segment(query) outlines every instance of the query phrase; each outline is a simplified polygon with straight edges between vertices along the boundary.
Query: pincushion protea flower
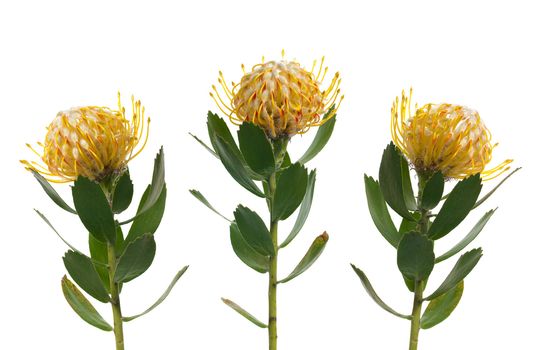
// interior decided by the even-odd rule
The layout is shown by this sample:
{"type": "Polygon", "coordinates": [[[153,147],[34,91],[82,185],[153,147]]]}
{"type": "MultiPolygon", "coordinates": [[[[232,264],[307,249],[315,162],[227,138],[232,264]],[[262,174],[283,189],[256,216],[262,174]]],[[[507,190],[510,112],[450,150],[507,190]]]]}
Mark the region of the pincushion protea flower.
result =
{"type": "Polygon", "coordinates": [[[29,170],[33,170],[43,175],[49,182],[68,182],[73,181],[80,175],[99,182],[112,174],[121,172],[125,169],[127,162],[136,157],[143,149],[147,141],[149,128],[149,117],[146,126],[144,120],[144,109],[140,101],[136,101],[132,97],[132,117],[130,121],[125,117],[125,108],[121,106],[120,96],[118,92],[118,110],[113,110],[107,107],[90,106],[73,108],[59,112],[48,128],[44,143],[37,143],[44,151],[40,153],[27,143],[27,145],[43,162],[45,166],[33,161],[21,161],[29,170]],[[141,147],[136,149],[144,137],[141,147]]]}
{"type": "MultiPolygon", "coordinates": [[[[229,118],[236,125],[249,122],[260,126],[271,139],[289,138],[298,133],[305,133],[311,126],[318,126],[329,120],[320,116],[335,104],[339,105],[342,99],[339,88],[341,80],[337,72],[326,89],[321,90],[319,86],[323,83],[329,67],[324,67],[324,56],[321,61],[317,72],[315,74],[316,60],[310,72],[306,70],[296,61],[284,61],[284,50],[281,61],[271,61],[255,65],[250,72],[246,72],[243,65],[243,76],[239,84],[231,83],[233,87],[229,88],[221,71],[218,81],[229,102],[225,103],[216,86],[212,86],[214,93],[210,93],[218,106],[229,118]]],[[[335,112],[328,115],[334,116],[335,112]]]]}
{"type": "Polygon", "coordinates": [[[391,132],[393,140],[396,145],[412,163],[418,172],[431,174],[437,171],[441,171],[444,177],[461,179],[480,172],[483,179],[492,179],[509,169],[509,165],[513,160],[506,160],[493,168],[485,170],[486,165],[492,160],[492,151],[498,144],[491,144],[491,134],[482,121],[477,111],[467,107],[445,103],[441,104],[428,104],[416,109],[415,114],[411,115],[410,109],[412,90],[408,98],[403,91],[401,99],[396,99],[391,110],[391,132]]]}

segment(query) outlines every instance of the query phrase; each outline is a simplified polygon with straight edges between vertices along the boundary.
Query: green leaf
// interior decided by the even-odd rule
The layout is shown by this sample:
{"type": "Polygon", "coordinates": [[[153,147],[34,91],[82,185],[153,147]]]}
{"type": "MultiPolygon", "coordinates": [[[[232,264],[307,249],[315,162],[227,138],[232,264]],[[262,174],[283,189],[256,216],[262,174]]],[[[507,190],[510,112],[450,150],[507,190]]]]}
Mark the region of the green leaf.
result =
{"type": "Polygon", "coordinates": [[[241,152],[248,166],[255,172],[267,178],[275,169],[275,162],[271,143],[262,128],[256,125],[246,122],[240,126],[238,133],[239,144],[241,152]]]}
{"type": "Polygon", "coordinates": [[[209,202],[200,191],[193,189],[188,191],[197,199],[207,207],[215,213],[224,219],[229,222],[233,221],[229,219],[216,210],[209,202]]]}
{"type": "Polygon", "coordinates": [[[442,172],[438,171],[429,179],[425,185],[422,196],[421,205],[422,209],[430,210],[436,207],[439,203],[442,197],[444,189],[444,183],[445,181],[442,172]]]}
{"type": "Polygon", "coordinates": [[[508,178],[521,169],[521,167],[518,167],[511,172],[504,178],[489,192],[476,202],[472,209],[474,209],[480,205],[484,202],[501,186],[508,178]]]}
{"type": "Polygon", "coordinates": [[[112,211],[105,195],[100,185],[80,175],[72,188],[72,194],[76,210],[80,219],[89,232],[95,236],[98,240],[103,242],[108,241],[115,244],[116,232],[116,228],[112,211]]]}
{"type": "Polygon", "coordinates": [[[209,152],[218,159],[220,159],[219,158],[215,151],[212,149],[196,136],[190,133],[189,134],[199,143],[209,152]]]}
{"type": "Polygon", "coordinates": [[[301,230],[306,221],[310,211],[313,199],[315,183],[316,181],[316,170],[312,170],[309,174],[307,184],[306,192],[301,204],[299,212],[293,227],[291,231],[287,237],[279,247],[280,248],[286,247],[298,234],[301,230]]]}
{"type": "Polygon", "coordinates": [[[108,265],[108,257],[107,244],[102,242],[98,241],[93,235],[89,234],[88,241],[89,249],[91,257],[95,263],[94,262],[94,266],[106,290],[110,290],[109,272],[108,265]]]}
{"type": "Polygon", "coordinates": [[[432,271],[434,267],[434,259],[433,242],[425,236],[415,232],[411,232],[404,235],[398,247],[397,254],[397,265],[402,274],[407,278],[414,281],[421,281],[426,279],[432,271]]]}
{"type": "Polygon", "coordinates": [[[77,212],[67,204],[46,179],[37,172],[31,169],[33,175],[46,193],[53,201],[56,204],[61,208],[73,214],[77,214],[77,212]]]}
{"type": "Polygon", "coordinates": [[[409,166],[407,161],[405,157],[401,155],[400,157],[401,171],[402,192],[404,196],[404,201],[407,209],[413,211],[417,211],[418,209],[415,196],[413,190],[411,179],[409,171],[409,166]]]}
{"type": "MultiPolygon", "coordinates": [[[[310,146],[297,162],[304,164],[308,162],[316,156],[325,146],[329,140],[333,132],[336,121],[336,114],[318,128],[318,130],[310,146]]],[[[335,110],[333,105],[323,118],[326,118],[335,110]]]]}
{"type": "Polygon", "coordinates": [[[263,198],[264,196],[263,192],[258,188],[250,176],[243,163],[239,157],[226,142],[225,140],[218,136],[217,136],[212,139],[213,146],[215,145],[216,150],[224,166],[230,175],[243,187],[252,193],[263,198]]]}
{"type": "Polygon", "coordinates": [[[285,169],[289,167],[292,164],[291,159],[288,152],[286,151],[285,151],[282,163],[281,164],[281,169],[285,169]]]}
{"type": "Polygon", "coordinates": [[[181,277],[185,273],[189,266],[185,266],[179,271],[177,273],[165,291],[158,299],[158,300],[147,309],[143,312],[133,316],[123,317],[122,318],[123,322],[128,322],[144,315],[148,313],[154,309],[162,303],[167,297],[170,293],[173,288],[181,277]]]}
{"type": "Polygon", "coordinates": [[[436,291],[429,296],[424,299],[427,300],[432,300],[442,295],[452,289],[468,275],[476,265],[482,256],[482,252],[481,248],[477,248],[467,252],[460,257],[450,273],[436,291]]]}
{"type": "MultiPolygon", "coordinates": [[[[160,196],[152,206],[142,214],[136,217],[136,218],[132,224],[124,244],[126,245],[132,242],[142,235],[147,233],[154,234],[158,228],[161,222],[164,213],[166,201],[167,191],[166,185],[165,184],[160,196]]],[[[140,209],[147,201],[151,188],[149,185],[141,199],[139,206],[140,209]]]]}
{"type": "Polygon", "coordinates": [[[393,309],[389,306],[378,296],[370,282],[364,272],[355,266],[356,265],[351,264],[351,266],[359,278],[366,291],[370,296],[381,308],[390,313],[396,316],[405,319],[410,320],[413,318],[409,315],[405,315],[398,312],[393,309]]]}
{"type": "Polygon", "coordinates": [[[65,267],[72,278],[82,289],[95,299],[104,303],[108,302],[110,299],[109,295],[102,282],[89,257],[75,252],[69,249],[64,255],[63,260],[65,267]]]}
{"type": "Polygon", "coordinates": [[[472,209],[478,197],[482,187],[480,173],[469,177],[457,183],[447,198],[428,231],[428,236],[434,240],[438,239],[446,235],[462,222],[472,209]]]}
{"type": "Polygon", "coordinates": [[[369,212],[376,227],[383,236],[393,247],[397,248],[402,236],[395,227],[391,218],[378,182],[371,177],[365,174],[364,178],[366,194],[369,212]]]}
{"type": "Polygon", "coordinates": [[[456,286],[446,293],[429,302],[420,322],[420,327],[423,329],[429,329],[447,319],[457,306],[462,296],[464,288],[464,281],[460,281],[456,286]]]}
{"type": "Polygon", "coordinates": [[[267,325],[260,321],[255,317],[241,307],[237,304],[230,300],[229,299],[221,298],[221,299],[224,303],[225,304],[234,310],[242,316],[257,326],[261,328],[267,328],[267,325]]]}
{"type": "Polygon", "coordinates": [[[264,223],[258,214],[246,207],[239,205],[234,213],[235,220],[242,236],[249,246],[261,255],[270,256],[275,254],[275,250],[271,238],[269,231],[264,223]]]}
{"type": "Polygon", "coordinates": [[[130,175],[127,169],[118,180],[114,192],[112,204],[112,211],[117,214],[121,213],[128,208],[132,200],[134,191],[133,184],[131,180],[130,175]]]}
{"type": "Polygon", "coordinates": [[[60,234],[51,223],[42,213],[35,209],[34,208],[35,211],[42,219],[56,234],[69,248],[73,250],[82,254],[80,251],[73,246],[60,235],[60,234]]]}
{"type": "Polygon", "coordinates": [[[154,161],[154,167],[153,171],[152,180],[146,200],[141,206],[138,212],[137,216],[144,214],[148,210],[153,207],[162,195],[165,187],[165,168],[163,147],[161,147],[154,161]]]}
{"type": "Polygon", "coordinates": [[[401,216],[409,220],[413,219],[407,208],[406,203],[408,197],[404,192],[402,177],[402,157],[394,144],[391,142],[385,149],[383,154],[379,172],[379,184],[384,197],[384,198],[391,208],[401,216]]]}
{"type": "Polygon", "coordinates": [[[66,276],[64,276],[61,284],[63,293],[68,303],[75,312],[86,322],[104,331],[112,331],[113,329],[102,317],[92,305],[78,289],[66,276]]]}
{"type": "Polygon", "coordinates": [[[496,210],[491,210],[485,213],[479,221],[475,225],[465,237],[458,243],[448,251],[435,259],[435,262],[438,263],[447,259],[463,250],[469,244],[477,237],[489,220],[496,210]]]}
{"type": "Polygon", "coordinates": [[[230,226],[230,239],[232,247],[235,253],[239,258],[243,262],[248,266],[258,272],[263,273],[267,272],[269,269],[269,258],[259,253],[250,246],[245,240],[236,224],[232,223],[230,226]]]}
{"type": "Polygon", "coordinates": [[[308,269],[318,258],[322,253],[327,243],[329,238],[328,234],[325,232],[322,234],[315,238],[308,250],[302,259],[294,269],[288,276],[283,279],[279,280],[278,283],[285,283],[291,280],[300,275],[308,269]]]}
{"type": "Polygon", "coordinates": [[[308,173],[304,166],[299,163],[294,163],[280,174],[274,195],[273,201],[272,216],[273,220],[285,220],[296,210],[301,203],[306,193],[308,177],[308,173]]]}
{"type": "Polygon", "coordinates": [[[237,151],[236,155],[240,158],[243,156],[238,152],[238,148],[232,135],[229,129],[224,120],[217,115],[209,111],[207,119],[207,127],[212,146],[216,152],[216,154],[219,154],[219,150],[215,144],[214,139],[218,136],[231,148],[233,152],[237,151]]]}
{"type": "Polygon", "coordinates": [[[155,256],[156,246],[153,235],[149,233],[147,233],[128,244],[120,258],[115,272],[114,279],[115,282],[128,282],[144,273],[151,265],[155,256]]]}
{"type": "Polygon", "coordinates": [[[421,215],[419,212],[415,212],[411,214],[414,218],[414,220],[409,220],[405,218],[403,218],[401,222],[398,230],[401,235],[412,231],[417,231],[418,222],[420,219],[421,215]]]}

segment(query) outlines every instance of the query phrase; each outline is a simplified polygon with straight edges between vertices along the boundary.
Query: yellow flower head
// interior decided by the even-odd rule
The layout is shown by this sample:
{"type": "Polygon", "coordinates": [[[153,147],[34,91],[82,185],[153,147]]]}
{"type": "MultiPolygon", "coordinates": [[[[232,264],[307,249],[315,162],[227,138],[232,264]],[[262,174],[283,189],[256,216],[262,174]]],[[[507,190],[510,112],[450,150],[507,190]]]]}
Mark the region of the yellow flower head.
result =
{"type": "Polygon", "coordinates": [[[144,115],[144,109],[139,101],[132,100],[132,117],[130,122],[125,115],[125,108],[121,106],[120,97],[118,92],[118,110],[95,106],[77,107],[59,112],[48,128],[44,143],[37,143],[43,152],[39,152],[31,146],[27,145],[43,162],[45,166],[33,161],[21,161],[30,170],[34,170],[45,176],[48,181],[55,182],[67,182],[74,181],[80,175],[99,182],[112,174],[118,173],[124,170],[128,161],[134,158],[144,149],[148,136],[150,118],[145,124],[144,115]],[[144,136],[144,140],[139,149],[135,150],[144,136]]]}
{"type": "Polygon", "coordinates": [[[477,111],[463,106],[448,104],[428,104],[416,109],[415,115],[410,115],[411,93],[411,89],[409,99],[403,91],[401,99],[396,99],[391,110],[391,132],[393,140],[396,145],[413,164],[417,171],[429,173],[439,171],[447,178],[461,179],[480,172],[483,179],[492,179],[509,169],[508,165],[513,160],[507,160],[489,170],[485,170],[486,165],[492,160],[492,151],[498,144],[491,144],[491,134],[482,121],[477,111]]]}
{"type": "MultiPolygon", "coordinates": [[[[324,67],[323,57],[315,74],[316,60],[310,72],[305,70],[298,62],[284,60],[284,50],[283,59],[279,61],[263,62],[254,66],[251,71],[247,73],[242,65],[244,75],[238,84],[233,83],[229,89],[221,71],[218,81],[223,92],[227,97],[229,101],[225,103],[216,86],[212,86],[214,93],[210,93],[221,111],[228,116],[232,123],[239,125],[244,122],[250,122],[261,127],[271,139],[289,138],[296,134],[305,133],[311,126],[318,126],[326,122],[328,118],[321,119],[321,115],[325,113],[331,106],[337,103],[337,108],[343,98],[340,94],[339,88],[341,80],[337,72],[326,89],[321,90],[320,86],[324,80],[329,67],[324,67]]],[[[328,117],[335,115],[334,111],[328,117]]]]}

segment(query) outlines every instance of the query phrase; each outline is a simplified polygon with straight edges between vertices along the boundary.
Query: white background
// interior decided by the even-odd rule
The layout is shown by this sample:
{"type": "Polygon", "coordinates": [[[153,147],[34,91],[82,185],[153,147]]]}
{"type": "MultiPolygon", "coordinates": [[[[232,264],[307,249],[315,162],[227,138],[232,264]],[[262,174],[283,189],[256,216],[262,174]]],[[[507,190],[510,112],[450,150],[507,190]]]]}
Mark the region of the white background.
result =
{"type": "MultiPolygon", "coordinates": [[[[206,139],[206,110],[218,111],[208,93],[221,68],[229,81],[241,78],[240,63],[250,67],[262,58],[279,60],[281,49],[307,67],[324,54],[332,72],[340,70],[345,97],[331,142],[308,166],[318,168],[315,200],[308,222],[293,244],[280,253],[280,276],[289,273],[314,237],[327,229],[331,238],[325,253],[307,273],[279,288],[279,349],[406,349],[410,323],[385,313],[368,297],[349,265],[351,261],[366,271],[381,297],[400,312],[410,313],[412,299],[397,270],[394,250],[384,241],[370,220],[363,190],[363,172],[377,176],[380,154],[389,140],[390,103],[405,88],[414,87],[416,103],[451,102],[476,108],[500,145],[495,151],[493,164],[512,157],[523,169],[451,234],[436,245],[441,253],[461,238],[487,209],[500,207],[472,247],[483,246],[485,255],[466,281],[466,289],[459,306],[446,322],[421,333],[420,349],[545,349],[544,324],[546,283],[544,276],[544,151],[546,57],[544,49],[545,11],[538,2],[397,2],[286,1],[150,2],[3,1],[0,6],[1,195],[0,286],[0,349],[114,349],[113,335],[84,324],[71,310],[61,294],[60,280],[65,272],[61,257],[67,248],[31,209],[40,208],[74,246],[86,249],[86,234],[76,217],[57,208],[17,161],[33,157],[23,145],[43,139],[46,127],[59,110],[80,105],[116,105],[116,92],[121,91],[127,106],[132,94],[141,99],[153,121],[147,149],[130,165],[138,196],[150,180],[154,154],[164,144],[169,192],[164,220],[156,235],[158,251],[154,264],[143,276],[125,286],[122,296],[123,310],[127,315],[142,311],[160,295],[176,271],[186,264],[192,265],[166,301],[152,313],[125,325],[126,349],[266,349],[267,331],[256,327],[220,303],[220,296],[231,298],[265,321],[267,316],[267,279],[242,264],[231,250],[227,224],[191,197],[187,189],[198,187],[219,210],[229,215],[239,202],[266,214],[265,204],[236,184],[219,163],[188,135],[190,131],[206,139]]],[[[455,260],[440,264],[429,282],[430,291],[442,281],[455,260]]],[[[314,130],[290,143],[291,154],[300,155],[313,137],[314,130]]],[[[106,305],[96,306],[108,321],[112,315],[106,305]]],[[[55,187],[69,199],[69,185],[60,185],[55,187]]],[[[281,224],[281,235],[288,231],[291,223],[281,224]]],[[[489,190],[496,182],[485,183],[489,190]]]]}

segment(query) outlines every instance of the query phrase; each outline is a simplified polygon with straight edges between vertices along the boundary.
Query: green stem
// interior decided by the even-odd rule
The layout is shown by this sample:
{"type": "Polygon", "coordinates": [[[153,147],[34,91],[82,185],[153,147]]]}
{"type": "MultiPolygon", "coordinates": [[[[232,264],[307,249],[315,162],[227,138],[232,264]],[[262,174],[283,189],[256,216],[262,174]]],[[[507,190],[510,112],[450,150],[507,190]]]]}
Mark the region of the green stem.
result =
{"type": "Polygon", "coordinates": [[[413,304],[411,324],[410,339],[409,350],[417,350],[418,346],[418,339],[420,328],[421,311],[423,300],[424,281],[417,281],[415,284],[414,296],[414,300],[413,304]]]}
{"type": "MultiPolygon", "coordinates": [[[[277,350],[277,305],[276,301],[277,297],[277,264],[278,242],[277,234],[278,228],[278,220],[274,220],[271,216],[270,225],[270,231],[275,253],[270,257],[269,270],[268,308],[269,312],[268,326],[269,344],[269,350],[277,350]]],[[[269,179],[270,211],[273,207],[273,200],[276,187],[276,175],[274,172],[269,179]]]]}
{"type": "Polygon", "coordinates": [[[116,265],[116,257],[115,246],[108,242],[107,245],[108,254],[109,276],[110,287],[111,301],[110,301],[112,309],[114,324],[114,332],[116,344],[116,350],[124,350],[124,343],[123,328],[121,308],[119,294],[119,284],[114,281],[114,277],[116,265]]]}
{"type": "MultiPolygon", "coordinates": [[[[423,301],[423,292],[425,287],[426,281],[421,280],[419,281],[415,281],[414,294],[410,333],[409,350],[418,350],[418,340],[420,328],[421,312],[423,301]]],[[[421,201],[424,188],[429,177],[424,175],[419,174],[418,191],[418,205],[421,216],[417,226],[419,233],[426,236],[428,231],[429,223],[429,216],[430,212],[428,210],[421,208],[421,201]]]]}

